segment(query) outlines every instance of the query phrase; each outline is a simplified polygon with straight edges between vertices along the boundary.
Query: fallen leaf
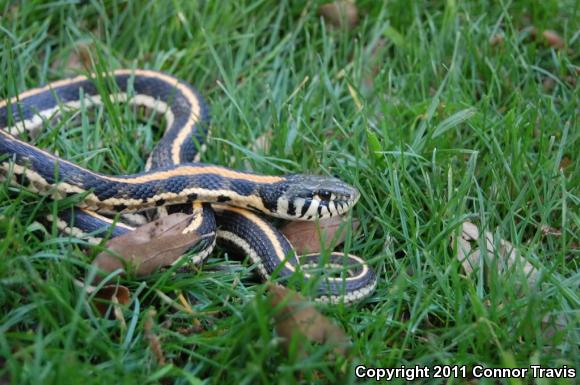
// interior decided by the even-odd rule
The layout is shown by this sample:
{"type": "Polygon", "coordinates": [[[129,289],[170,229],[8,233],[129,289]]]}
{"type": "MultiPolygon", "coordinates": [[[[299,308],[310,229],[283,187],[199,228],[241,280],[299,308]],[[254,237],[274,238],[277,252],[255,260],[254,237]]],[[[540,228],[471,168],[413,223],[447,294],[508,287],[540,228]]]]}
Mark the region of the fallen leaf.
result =
{"type": "Polygon", "coordinates": [[[563,156],[559,165],[559,169],[562,171],[563,171],[572,164],[572,161],[570,157],[566,155],[564,156],[563,156]]]}
{"type": "MultiPolygon", "coordinates": [[[[271,147],[272,140],[273,136],[273,131],[269,130],[261,135],[255,140],[251,146],[252,151],[256,153],[264,153],[264,154],[268,153],[271,147]]],[[[254,168],[249,159],[244,160],[244,166],[246,170],[250,171],[254,168]]]]}
{"type": "Polygon", "coordinates": [[[542,331],[545,338],[550,339],[555,338],[556,334],[560,333],[565,330],[568,325],[568,321],[564,314],[561,313],[557,314],[548,314],[544,316],[541,322],[542,331]]]}
{"type": "Polygon", "coordinates": [[[58,59],[53,62],[51,66],[54,69],[64,69],[64,71],[71,74],[75,74],[80,70],[84,70],[89,71],[92,69],[91,56],[91,52],[93,48],[91,45],[84,43],[77,43],[72,49],[68,51],[68,56],[66,56],[66,60],[62,60],[58,59]]]}
{"type": "Polygon", "coordinates": [[[128,268],[138,276],[142,276],[150,274],[161,267],[172,265],[189,249],[197,243],[201,238],[196,232],[190,232],[183,234],[183,230],[190,224],[195,216],[182,213],[176,213],[164,217],[137,228],[133,231],[114,238],[107,243],[107,249],[99,254],[92,263],[104,272],[109,273],[119,269],[124,270],[128,268]]]}
{"type": "MultiPolygon", "coordinates": [[[[365,67],[367,68],[363,73],[362,83],[360,87],[361,89],[361,93],[367,95],[371,93],[374,87],[375,80],[380,71],[384,68],[385,56],[389,53],[388,48],[387,39],[384,37],[380,37],[374,41],[372,41],[365,47],[364,51],[370,52],[368,56],[368,63],[365,67]]],[[[340,73],[341,77],[344,77],[346,70],[342,69],[340,73]]]]}
{"type": "Polygon", "coordinates": [[[562,231],[559,229],[546,225],[542,225],[541,228],[542,233],[545,235],[549,235],[560,236],[562,235],[562,231]]]}
{"type": "Polygon", "coordinates": [[[358,10],[354,2],[347,0],[341,0],[321,5],[318,10],[320,16],[331,25],[337,28],[349,30],[355,27],[358,22],[358,10]]]}
{"type": "MultiPolygon", "coordinates": [[[[328,249],[344,242],[347,231],[347,219],[339,216],[334,216],[329,218],[320,220],[319,223],[306,221],[297,221],[289,222],[281,228],[281,231],[294,247],[298,254],[306,254],[319,252],[323,249],[328,249]]],[[[356,219],[352,221],[352,232],[358,229],[360,222],[356,219]]]]}
{"type": "Polygon", "coordinates": [[[102,316],[106,315],[106,313],[111,303],[113,304],[115,317],[121,324],[122,329],[126,324],[119,305],[127,305],[131,302],[131,297],[129,289],[122,285],[106,285],[101,288],[86,284],[76,279],[74,284],[84,289],[86,293],[93,296],[93,304],[102,316]]]}
{"type": "Polygon", "coordinates": [[[288,350],[293,341],[297,344],[297,349],[302,355],[306,354],[306,348],[305,343],[309,342],[322,344],[331,346],[334,353],[345,357],[352,342],[344,331],[315,309],[315,307],[302,296],[286,288],[277,284],[269,282],[268,289],[270,294],[269,299],[273,308],[277,309],[274,317],[276,333],[283,339],[284,346],[288,350]]]}
{"type": "Polygon", "coordinates": [[[496,46],[503,45],[504,41],[504,34],[502,33],[495,33],[489,40],[489,42],[490,46],[494,47],[496,46]]]}
{"type": "Polygon", "coordinates": [[[555,80],[554,79],[550,77],[546,77],[542,82],[543,90],[546,92],[551,92],[554,88],[556,84],[555,80]]]}
{"type": "Polygon", "coordinates": [[[556,32],[552,30],[546,30],[542,33],[542,37],[544,38],[548,45],[552,47],[557,49],[561,49],[565,47],[565,43],[562,37],[556,32]]]}
{"type": "Polygon", "coordinates": [[[268,153],[271,146],[271,142],[273,137],[273,133],[270,129],[268,131],[258,137],[255,141],[252,146],[252,151],[257,152],[268,153]]]}
{"type": "Polygon", "coordinates": [[[538,34],[538,29],[534,26],[527,26],[521,30],[521,32],[524,38],[526,38],[526,40],[535,40],[538,34]]]}
{"type": "Polygon", "coordinates": [[[188,336],[198,334],[204,331],[204,327],[199,324],[200,325],[195,325],[188,327],[183,327],[177,328],[176,332],[184,336],[188,336]]]}
{"type": "Polygon", "coordinates": [[[457,244],[456,255],[458,260],[461,262],[463,269],[467,275],[471,275],[477,266],[478,266],[480,254],[479,253],[479,249],[472,253],[471,244],[463,235],[456,240],[457,244]]]}
{"type": "MultiPolygon", "coordinates": [[[[501,273],[513,268],[516,264],[520,265],[524,272],[530,285],[535,285],[538,277],[538,271],[518,253],[517,249],[508,241],[501,239],[496,243],[492,233],[484,231],[485,250],[489,258],[489,263],[493,264],[501,273]]],[[[482,252],[479,248],[473,249],[470,242],[477,242],[480,237],[480,230],[476,225],[470,222],[464,222],[462,225],[462,232],[459,238],[452,237],[453,245],[455,249],[457,258],[462,264],[464,271],[469,275],[479,267],[482,252]]]]}
{"type": "MultiPolygon", "coordinates": [[[[501,239],[496,243],[491,233],[485,230],[484,235],[486,244],[485,249],[490,257],[489,262],[501,272],[511,269],[514,265],[519,264],[525,274],[530,285],[536,285],[538,278],[538,271],[531,264],[521,257],[515,247],[508,241],[501,239]],[[493,256],[499,257],[494,261],[493,256]]],[[[465,221],[462,225],[462,235],[452,242],[457,245],[457,258],[462,262],[462,266],[469,276],[479,265],[482,253],[480,249],[472,250],[470,242],[479,240],[480,232],[476,225],[465,221]]],[[[546,338],[551,338],[557,333],[565,329],[568,323],[566,318],[561,314],[545,316],[542,321],[542,329],[546,338]]],[[[550,228],[545,230],[549,226],[543,226],[541,231],[552,231],[557,229],[550,228]]]]}

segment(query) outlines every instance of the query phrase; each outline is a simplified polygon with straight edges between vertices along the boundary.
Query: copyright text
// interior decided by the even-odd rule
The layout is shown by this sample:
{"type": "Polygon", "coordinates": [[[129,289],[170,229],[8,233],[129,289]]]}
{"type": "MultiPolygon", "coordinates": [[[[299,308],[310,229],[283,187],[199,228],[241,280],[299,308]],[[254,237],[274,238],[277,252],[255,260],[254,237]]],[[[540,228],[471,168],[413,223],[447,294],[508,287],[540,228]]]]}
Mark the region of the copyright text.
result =
{"type": "Polygon", "coordinates": [[[404,365],[396,368],[379,368],[367,367],[363,365],[358,365],[355,369],[355,374],[357,378],[375,379],[377,381],[390,381],[396,379],[404,379],[408,381],[412,381],[416,379],[439,378],[488,378],[492,379],[505,378],[576,378],[576,370],[565,365],[560,368],[548,368],[537,365],[533,365],[523,368],[490,368],[480,365],[475,365],[469,368],[465,365],[445,365],[423,366],[417,365],[408,367],[404,365]]]}

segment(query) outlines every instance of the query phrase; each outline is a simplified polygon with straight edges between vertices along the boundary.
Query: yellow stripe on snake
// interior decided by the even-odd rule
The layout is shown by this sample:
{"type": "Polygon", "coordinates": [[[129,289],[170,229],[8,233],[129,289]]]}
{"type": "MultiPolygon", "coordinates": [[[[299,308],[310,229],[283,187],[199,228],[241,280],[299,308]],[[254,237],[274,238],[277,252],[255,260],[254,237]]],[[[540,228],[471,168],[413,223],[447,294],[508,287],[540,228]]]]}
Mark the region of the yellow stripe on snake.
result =
{"type": "Polygon", "coordinates": [[[308,279],[319,279],[316,299],[327,302],[356,302],[372,294],[376,285],[376,276],[365,260],[350,254],[332,253],[324,260],[330,266],[342,265],[347,273],[340,277],[314,277],[300,266],[319,266],[321,255],[296,256],[288,240],[260,214],[291,220],[314,220],[345,214],[359,200],[359,192],[349,185],[333,177],[302,175],[270,176],[235,170],[219,166],[194,162],[199,144],[204,142],[209,118],[208,109],[202,98],[192,86],[167,74],[149,70],[117,70],[108,75],[118,89],[103,98],[93,79],[82,76],[51,83],[44,87],[26,91],[17,96],[0,102],[0,172],[14,183],[42,194],[51,194],[54,200],[81,193],[85,196],[72,213],[63,213],[59,218],[59,225],[64,231],[97,234],[109,231],[113,237],[134,229],[130,226],[113,222],[100,213],[118,213],[135,212],[153,207],[164,207],[169,212],[186,209],[194,210],[196,220],[195,231],[206,236],[200,252],[192,257],[192,263],[201,263],[210,253],[217,237],[247,254],[266,280],[275,272],[278,279],[284,279],[299,271],[308,279]],[[102,105],[105,97],[116,103],[123,103],[141,107],[156,113],[165,120],[166,131],[148,158],[145,172],[130,175],[110,176],[88,170],[18,139],[20,134],[37,130],[58,117],[63,108],[102,105]]]}

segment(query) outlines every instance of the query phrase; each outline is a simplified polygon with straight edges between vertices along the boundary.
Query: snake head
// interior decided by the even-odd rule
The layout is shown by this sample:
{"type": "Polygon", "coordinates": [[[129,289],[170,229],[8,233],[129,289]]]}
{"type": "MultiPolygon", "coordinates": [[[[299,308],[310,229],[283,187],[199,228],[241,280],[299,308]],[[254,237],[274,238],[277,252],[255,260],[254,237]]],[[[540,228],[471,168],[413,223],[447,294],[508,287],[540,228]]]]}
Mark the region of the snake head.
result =
{"type": "Polygon", "coordinates": [[[294,220],[314,220],[318,218],[325,218],[346,213],[358,200],[360,195],[357,189],[336,178],[332,177],[296,174],[286,176],[284,182],[279,182],[275,189],[271,189],[269,193],[263,191],[261,195],[264,200],[265,206],[269,208],[272,214],[278,217],[294,220]]]}

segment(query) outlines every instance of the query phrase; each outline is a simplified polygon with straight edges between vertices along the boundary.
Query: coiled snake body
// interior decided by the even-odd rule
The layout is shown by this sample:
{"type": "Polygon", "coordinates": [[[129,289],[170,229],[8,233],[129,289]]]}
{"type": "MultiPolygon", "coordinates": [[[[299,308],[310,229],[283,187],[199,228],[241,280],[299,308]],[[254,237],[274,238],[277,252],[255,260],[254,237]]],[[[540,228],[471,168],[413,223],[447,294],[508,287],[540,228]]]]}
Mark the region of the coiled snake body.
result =
{"type": "MultiPolygon", "coordinates": [[[[81,76],[51,83],[44,87],[26,91],[11,99],[0,101],[0,172],[14,183],[42,193],[49,193],[58,198],[84,193],[84,198],[72,214],[64,213],[57,219],[62,231],[90,233],[97,236],[112,226],[111,235],[116,236],[134,229],[130,226],[114,222],[96,212],[133,212],[152,207],[166,207],[171,212],[187,206],[194,214],[192,224],[187,230],[204,235],[201,250],[191,258],[193,263],[200,263],[211,253],[216,236],[241,249],[257,264],[260,274],[268,280],[275,271],[278,278],[288,277],[305,265],[318,265],[320,255],[296,256],[290,243],[277,229],[257,213],[292,220],[315,220],[345,213],[355,204],[359,197],[358,190],[335,178],[304,175],[270,176],[234,170],[218,166],[193,162],[199,145],[204,142],[209,117],[206,105],[200,95],[188,84],[164,73],[147,70],[118,70],[106,75],[115,83],[118,90],[108,95],[111,102],[135,105],[157,113],[165,119],[166,131],[148,159],[145,172],[131,175],[111,176],[93,172],[36,147],[17,138],[22,132],[35,132],[48,119],[54,119],[62,109],[104,104],[94,79],[81,76]]],[[[365,261],[356,256],[333,253],[326,259],[329,266],[343,266],[348,272],[347,277],[320,277],[317,300],[330,302],[351,302],[360,300],[371,294],[376,285],[376,277],[365,261]]],[[[302,271],[307,280],[316,278],[302,271]]]]}

